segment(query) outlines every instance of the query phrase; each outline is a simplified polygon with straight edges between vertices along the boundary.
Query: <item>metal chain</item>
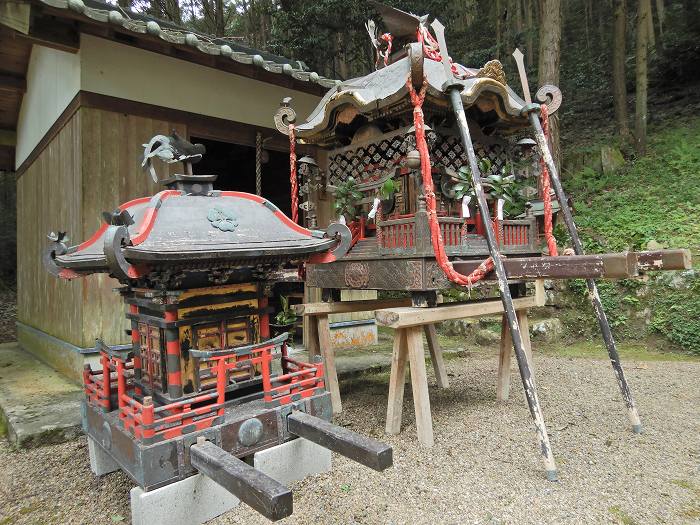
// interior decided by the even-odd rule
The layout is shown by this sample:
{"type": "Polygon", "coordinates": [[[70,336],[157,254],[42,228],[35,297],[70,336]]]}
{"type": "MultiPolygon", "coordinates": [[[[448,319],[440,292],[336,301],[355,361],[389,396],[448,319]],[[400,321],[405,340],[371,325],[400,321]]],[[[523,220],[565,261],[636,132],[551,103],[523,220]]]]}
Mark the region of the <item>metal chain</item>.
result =
{"type": "Polygon", "coordinates": [[[262,135],[259,131],[256,134],[256,154],[255,163],[256,185],[256,194],[261,196],[262,192],[262,135]]]}

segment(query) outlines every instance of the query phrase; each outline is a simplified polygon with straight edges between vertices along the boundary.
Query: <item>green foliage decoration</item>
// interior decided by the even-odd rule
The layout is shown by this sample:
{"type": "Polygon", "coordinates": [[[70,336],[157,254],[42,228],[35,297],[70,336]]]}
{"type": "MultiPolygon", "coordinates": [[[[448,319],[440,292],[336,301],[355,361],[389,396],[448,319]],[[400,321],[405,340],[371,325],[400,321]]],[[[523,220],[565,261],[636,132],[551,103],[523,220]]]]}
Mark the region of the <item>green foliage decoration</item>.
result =
{"type": "Polygon", "coordinates": [[[285,326],[290,325],[296,322],[297,316],[295,312],[289,305],[289,301],[288,297],[284,296],[280,296],[281,310],[276,314],[275,319],[276,324],[285,326]]]}
{"type": "Polygon", "coordinates": [[[357,202],[364,196],[358,188],[356,181],[353,177],[349,177],[346,181],[340,183],[336,186],[335,195],[334,210],[339,214],[345,215],[347,219],[352,221],[357,215],[357,202]]]}

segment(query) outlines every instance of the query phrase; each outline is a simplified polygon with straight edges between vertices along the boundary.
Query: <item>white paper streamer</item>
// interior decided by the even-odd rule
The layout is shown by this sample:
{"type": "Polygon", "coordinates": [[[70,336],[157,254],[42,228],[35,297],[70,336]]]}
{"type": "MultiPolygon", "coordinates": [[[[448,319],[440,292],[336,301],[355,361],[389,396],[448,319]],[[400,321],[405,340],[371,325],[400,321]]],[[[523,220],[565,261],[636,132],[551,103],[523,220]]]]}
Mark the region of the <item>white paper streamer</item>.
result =
{"type": "Polygon", "coordinates": [[[504,200],[502,199],[498,199],[497,204],[497,216],[498,220],[503,220],[503,214],[504,200]]]}
{"type": "Polygon", "coordinates": [[[470,216],[469,204],[472,197],[468,195],[464,195],[462,199],[462,217],[465,218],[469,218],[470,216]]]}
{"type": "Polygon", "coordinates": [[[378,210],[379,204],[380,206],[381,201],[379,198],[375,198],[373,202],[373,206],[369,213],[368,214],[368,219],[374,219],[378,210]]]}

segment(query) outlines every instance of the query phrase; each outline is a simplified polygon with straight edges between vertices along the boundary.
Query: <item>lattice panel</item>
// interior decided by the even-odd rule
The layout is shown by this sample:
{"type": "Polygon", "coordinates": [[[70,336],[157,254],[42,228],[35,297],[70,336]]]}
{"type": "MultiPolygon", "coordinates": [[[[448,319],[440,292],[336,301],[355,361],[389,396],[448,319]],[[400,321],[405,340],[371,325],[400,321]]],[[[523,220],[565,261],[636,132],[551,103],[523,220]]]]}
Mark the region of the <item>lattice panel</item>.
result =
{"type": "MultiPolygon", "coordinates": [[[[387,169],[403,166],[405,162],[405,156],[410,150],[415,149],[415,136],[411,133],[404,135],[399,135],[371,144],[359,147],[353,150],[347,150],[330,155],[328,173],[330,185],[336,185],[345,181],[351,176],[359,183],[367,182],[377,178],[377,173],[386,173],[387,169]]],[[[454,136],[443,137],[432,131],[428,131],[427,138],[431,154],[431,160],[434,166],[441,165],[457,171],[461,165],[468,165],[468,160],[459,138],[454,136]]],[[[488,158],[491,162],[491,171],[481,175],[486,176],[491,173],[499,173],[508,160],[508,153],[505,147],[498,145],[486,146],[475,143],[475,151],[478,158],[488,158]]]]}
{"type": "MultiPolygon", "coordinates": [[[[439,135],[437,141],[431,149],[431,156],[434,164],[438,164],[451,169],[458,171],[461,166],[468,165],[468,159],[460,140],[458,137],[453,136],[441,137],[439,135]]],[[[489,173],[481,173],[484,177],[490,174],[500,174],[508,159],[508,155],[506,149],[500,145],[485,146],[475,142],[474,146],[475,152],[478,159],[487,158],[491,161],[491,169],[489,173]]]]}
{"type": "Polygon", "coordinates": [[[398,135],[379,142],[359,147],[353,150],[347,150],[330,156],[328,172],[330,185],[336,185],[345,181],[351,176],[359,183],[370,181],[376,172],[383,172],[387,169],[403,165],[407,152],[414,148],[414,135],[398,135]]]}

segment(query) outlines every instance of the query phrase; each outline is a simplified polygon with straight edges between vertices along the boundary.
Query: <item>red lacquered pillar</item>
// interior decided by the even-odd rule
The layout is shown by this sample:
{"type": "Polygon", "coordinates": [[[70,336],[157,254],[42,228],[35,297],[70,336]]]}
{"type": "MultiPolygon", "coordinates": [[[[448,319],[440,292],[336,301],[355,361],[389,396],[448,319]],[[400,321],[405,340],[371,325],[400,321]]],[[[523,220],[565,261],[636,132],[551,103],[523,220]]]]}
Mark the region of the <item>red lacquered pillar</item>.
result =
{"type": "MultiPolygon", "coordinates": [[[[140,385],[142,378],[142,364],[140,344],[140,336],[138,324],[138,321],[132,319],[131,324],[131,333],[132,347],[134,355],[133,361],[134,365],[134,379],[136,384],[134,386],[134,394],[139,397],[143,394],[140,385]]],[[[138,306],[131,304],[129,308],[131,314],[138,315],[138,306]]]]}
{"type": "Polygon", "coordinates": [[[165,311],[165,320],[168,326],[164,329],[166,344],[166,365],[168,388],[168,394],[171,399],[176,399],[182,397],[183,393],[182,383],[180,353],[180,347],[178,329],[175,323],[178,320],[177,311],[165,311]]]}

